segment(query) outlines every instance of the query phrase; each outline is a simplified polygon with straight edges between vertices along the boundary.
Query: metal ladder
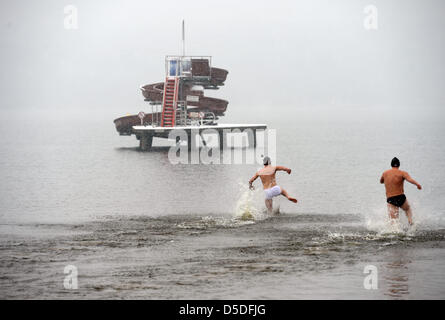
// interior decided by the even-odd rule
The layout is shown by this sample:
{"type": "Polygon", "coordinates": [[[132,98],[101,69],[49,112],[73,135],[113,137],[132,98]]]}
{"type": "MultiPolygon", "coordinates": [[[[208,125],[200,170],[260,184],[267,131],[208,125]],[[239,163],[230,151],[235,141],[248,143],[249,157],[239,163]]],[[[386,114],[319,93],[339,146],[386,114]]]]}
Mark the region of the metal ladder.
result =
{"type": "Polygon", "coordinates": [[[171,127],[175,126],[176,122],[175,120],[176,116],[177,103],[178,97],[179,77],[167,77],[164,85],[163,104],[161,126],[164,127],[171,127]]]}

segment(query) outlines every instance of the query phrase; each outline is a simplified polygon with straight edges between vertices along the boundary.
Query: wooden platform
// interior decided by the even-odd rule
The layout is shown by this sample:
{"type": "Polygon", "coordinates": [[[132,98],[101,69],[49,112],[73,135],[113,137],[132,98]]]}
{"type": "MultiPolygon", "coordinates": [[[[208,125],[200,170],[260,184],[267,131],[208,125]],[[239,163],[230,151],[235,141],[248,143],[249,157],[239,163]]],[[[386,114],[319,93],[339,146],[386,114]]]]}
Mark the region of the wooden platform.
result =
{"type": "Polygon", "coordinates": [[[227,140],[227,133],[230,133],[235,130],[242,132],[248,132],[249,146],[256,147],[256,130],[267,130],[267,124],[218,124],[216,125],[197,125],[187,126],[165,127],[141,126],[133,126],[132,131],[140,142],[140,146],[143,151],[151,149],[153,137],[167,138],[172,130],[183,130],[187,135],[187,139],[189,150],[191,147],[191,139],[193,134],[197,134],[201,135],[202,132],[209,129],[217,131],[219,136],[219,144],[220,148],[223,148],[227,140]]]}

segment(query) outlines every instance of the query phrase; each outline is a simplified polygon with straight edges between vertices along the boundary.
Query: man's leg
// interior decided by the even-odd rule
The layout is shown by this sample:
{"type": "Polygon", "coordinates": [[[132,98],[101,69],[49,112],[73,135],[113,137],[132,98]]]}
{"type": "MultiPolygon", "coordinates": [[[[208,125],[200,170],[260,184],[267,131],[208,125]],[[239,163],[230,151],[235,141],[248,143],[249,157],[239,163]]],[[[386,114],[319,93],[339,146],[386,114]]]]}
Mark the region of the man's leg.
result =
{"type": "Polygon", "coordinates": [[[297,203],[297,199],[294,198],[289,196],[286,190],[282,188],[281,189],[281,194],[287,198],[289,200],[295,203],[297,203]]]}
{"type": "Polygon", "coordinates": [[[412,225],[413,225],[412,217],[412,213],[411,208],[407,200],[406,200],[402,206],[401,207],[405,212],[406,215],[408,219],[409,224],[412,225]]]}
{"type": "Polygon", "coordinates": [[[266,199],[265,202],[266,207],[269,213],[271,213],[273,208],[273,204],[272,199],[266,199]]]}
{"type": "Polygon", "coordinates": [[[398,219],[399,215],[399,209],[398,207],[393,205],[389,203],[387,203],[388,212],[390,219],[398,219]]]}

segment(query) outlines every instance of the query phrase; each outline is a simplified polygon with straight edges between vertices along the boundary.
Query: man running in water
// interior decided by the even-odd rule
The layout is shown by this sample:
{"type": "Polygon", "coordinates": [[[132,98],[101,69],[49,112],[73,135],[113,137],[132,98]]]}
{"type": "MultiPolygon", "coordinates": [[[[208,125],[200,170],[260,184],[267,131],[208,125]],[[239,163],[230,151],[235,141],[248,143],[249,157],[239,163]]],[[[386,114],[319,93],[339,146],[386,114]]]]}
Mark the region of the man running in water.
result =
{"type": "Polygon", "coordinates": [[[379,183],[385,184],[387,200],[388,212],[391,219],[398,219],[399,215],[399,207],[404,210],[408,219],[409,224],[413,225],[411,208],[404,194],[404,179],[411,183],[417,186],[420,191],[422,188],[420,184],[410,177],[408,173],[399,169],[400,165],[400,161],[396,157],[392,159],[391,164],[392,169],[387,170],[383,173],[379,183]]]}
{"type": "Polygon", "coordinates": [[[272,212],[272,198],[281,194],[291,201],[297,204],[297,199],[290,197],[286,191],[276,184],[276,180],[275,177],[276,171],[285,171],[289,174],[291,173],[291,169],[281,166],[272,166],[270,158],[266,156],[263,160],[264,168],[260,169],[249,181],[249,185],[250,189],[254,189],[252,184],[259,176],[262,182],[265,193],[265,203],[269,213],[272,212]]]}

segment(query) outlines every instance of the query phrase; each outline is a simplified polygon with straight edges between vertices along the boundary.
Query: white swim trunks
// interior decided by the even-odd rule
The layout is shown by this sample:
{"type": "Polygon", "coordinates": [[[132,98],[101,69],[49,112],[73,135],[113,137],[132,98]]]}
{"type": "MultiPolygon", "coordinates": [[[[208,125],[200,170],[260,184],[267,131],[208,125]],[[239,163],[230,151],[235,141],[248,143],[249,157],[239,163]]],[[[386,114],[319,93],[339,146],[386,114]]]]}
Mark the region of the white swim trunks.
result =
{"type": "Polygon", "coordinates": [[[264,190],[265,194],[265,197],[267,200],[272,199],[272,198],[281,194],[281,188],[277,185],[271,188],[267,189],[264,190]]]}

